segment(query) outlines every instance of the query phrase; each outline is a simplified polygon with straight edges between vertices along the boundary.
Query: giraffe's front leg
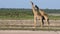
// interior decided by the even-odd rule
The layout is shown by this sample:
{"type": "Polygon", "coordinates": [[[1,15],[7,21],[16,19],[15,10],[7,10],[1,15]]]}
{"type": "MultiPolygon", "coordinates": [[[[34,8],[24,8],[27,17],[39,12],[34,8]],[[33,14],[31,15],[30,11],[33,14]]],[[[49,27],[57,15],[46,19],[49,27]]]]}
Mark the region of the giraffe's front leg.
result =
{"type": "Polygon", "coordinates": [[[34,16],[34,28],[36,28],[36,24],[37,20],[35,19],[38,17],[34,16]]]}

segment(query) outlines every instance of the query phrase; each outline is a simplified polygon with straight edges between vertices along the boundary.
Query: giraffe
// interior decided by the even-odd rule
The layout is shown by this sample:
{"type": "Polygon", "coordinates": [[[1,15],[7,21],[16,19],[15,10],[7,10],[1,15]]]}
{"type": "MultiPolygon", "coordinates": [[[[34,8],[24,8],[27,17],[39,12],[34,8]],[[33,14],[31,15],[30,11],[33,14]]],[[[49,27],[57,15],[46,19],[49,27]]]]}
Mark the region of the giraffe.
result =
{"type": "Polygon", "coordinates": [[[36,27],[37,20],[39,19],[41,27],[44,25],[44,21],[42,20],[46,20],[49,25],[49,20],[47,15],[43,10],[39,9],[39,8],[36,4],[35,6],[31,0],[30,2],[32,6],[32,10],[34,15],[34,27],[36,27]]]}
{"type": "Polygon", "coordinates": [[[34,8],[36,8],[31,0],[30,3],[31,3],[34,16],[34,27],[36,27],[36,25],[37,19],[41,19],[40,21],[41,23],[40,23],[42,27],[42,19],[42,18],[41,14],[38,14],[37,10],[34,8]]]}

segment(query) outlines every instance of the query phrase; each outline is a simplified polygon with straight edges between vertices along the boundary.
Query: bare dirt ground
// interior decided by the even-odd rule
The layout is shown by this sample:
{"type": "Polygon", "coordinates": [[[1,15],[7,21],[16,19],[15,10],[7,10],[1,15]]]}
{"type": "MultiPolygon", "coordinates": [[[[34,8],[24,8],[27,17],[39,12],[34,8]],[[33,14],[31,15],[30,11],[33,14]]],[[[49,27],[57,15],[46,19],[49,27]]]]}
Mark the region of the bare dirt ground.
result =
{"type": "Polygon", "coordinates": [[[1,29],[0,34],[60,34],[60,31],[26,31],[14,30],[8,30],[2,31],[1,29]]]}
{"type": "MultiPolygon", "coordinates": [[[[7,31],[8,29],[6,28],[10,28],[11,30],[15,29],[20,30],[30,30],[28,29],[34,30],[31,28],[34,28],[34,24],[33,20],[0,20],[0,30],[3,30],[5,27],[7,31]]],[[[45,20],[44,28],[43,29],[49,30],[49,29],[53,30],[51,29],[55,30],[58,29],[56,30],[60,30],[60,20],[49,20],[50,24],[49,26],[50,26],[48,29],[47,24],[45,20]]],[[[40,22],[38,21],[36,25],[37,26],[37,30],[40,29],[40,22]]],[[[42,28],[41,27],[41,29],[42,29],[42,28]]]]}
{"type": "MultiPolygon", "coordinates": [[[[33,20],[0,20],[0,25],[33,25],[33,23],[34,25],[33,20]]],[[[54,25],[59,26],[60,26],[60,20],[49,20],[50,24],[51,25],[56,26],[54,25]]],[[[40,22],[38,20],[37,25],[40,25],[40,22]]],[[[48,24],[46,22],[45,20],[45,24],[48,24]]]]}

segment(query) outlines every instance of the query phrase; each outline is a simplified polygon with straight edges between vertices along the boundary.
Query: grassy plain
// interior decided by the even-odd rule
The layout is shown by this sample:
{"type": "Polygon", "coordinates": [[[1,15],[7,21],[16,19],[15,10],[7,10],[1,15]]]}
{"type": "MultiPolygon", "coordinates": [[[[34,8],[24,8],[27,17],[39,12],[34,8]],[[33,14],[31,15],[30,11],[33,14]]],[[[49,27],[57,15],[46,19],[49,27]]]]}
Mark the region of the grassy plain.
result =
{"type": "MultiPolygon", "coordinates": [[[[6,19],[11,20],[9,19],[16,20],[23,20],[30,19],[28,20],[33,19],[33,13],[31,9],[20,9],[8,8],[1,8],[0,11],[0,19],[6,19]]],[[[60,13],[60,9],[44,9],[45,12],[49,14],[53,13],[54,14],[59,14],[60,13]]],[[[49,19],[54,19],[52,20],[56,19],[59,20],[60,18],[60,16],[49,15],[49,19]]]]}

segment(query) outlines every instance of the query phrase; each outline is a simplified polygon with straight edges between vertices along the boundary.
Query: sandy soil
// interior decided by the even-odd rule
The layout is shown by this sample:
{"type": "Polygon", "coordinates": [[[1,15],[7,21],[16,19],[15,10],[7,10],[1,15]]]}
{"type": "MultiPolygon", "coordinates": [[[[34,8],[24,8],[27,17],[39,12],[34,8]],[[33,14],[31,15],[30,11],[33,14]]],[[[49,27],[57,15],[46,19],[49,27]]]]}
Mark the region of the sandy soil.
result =
{"type": "Polygon", "coordinates": [[[0,34],[60,34],[60,31],[26,31],[14,30],[6,30],[4,31],[0,31],[0,34]]]}

